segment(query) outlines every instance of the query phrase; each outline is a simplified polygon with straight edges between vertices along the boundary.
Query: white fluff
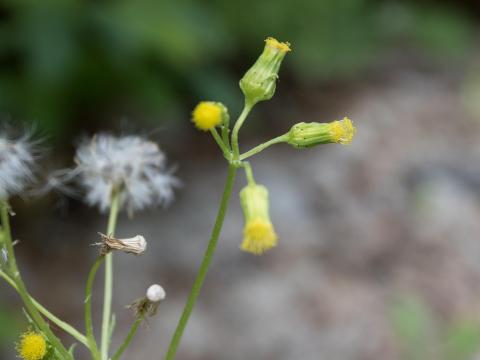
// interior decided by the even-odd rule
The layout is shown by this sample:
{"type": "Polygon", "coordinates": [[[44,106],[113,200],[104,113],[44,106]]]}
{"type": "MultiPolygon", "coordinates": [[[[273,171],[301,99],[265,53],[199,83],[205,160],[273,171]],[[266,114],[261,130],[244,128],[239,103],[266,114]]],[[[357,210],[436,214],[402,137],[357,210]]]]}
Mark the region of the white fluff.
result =
{"type": "Polygon", "coordinates": [[[26,186],[34,180],[34,162],[35,158],[33,154],[33,144],[30,140],[30,133],[18,139],[11,139],[5,134],[0,133],[0,199],[6,199],[13,195],[20,193],[24,190],[26,186]]]}
{"type": "Polygon", "coordinates": [[[164,300],[166,296],[165,290],[161,286],[157,284],[153,284],[147,289],[146,296],[149,301],[154,302],[158,302],[164,300]]]}
{"type": "Polygon", "coordinates": [[[167,205],[174,199],[174,188],[179,186],[179,180],[172,175],[172,171],[166,168],[166,158],[164,154],[155,143],[144,139],[138,136],[131,136],[117,137],[106,134],[101,134],[82,142],[76,152],[75,160],[77,165],[70,173],[69,177],[79,177],[81,183],[86,191],[86,202],[91,205],[98,206],[102,212],[110,208],[112,188],[117,187],[121,189],[120,201],[122,206],[131,212],[155,205],[167,205]]]}

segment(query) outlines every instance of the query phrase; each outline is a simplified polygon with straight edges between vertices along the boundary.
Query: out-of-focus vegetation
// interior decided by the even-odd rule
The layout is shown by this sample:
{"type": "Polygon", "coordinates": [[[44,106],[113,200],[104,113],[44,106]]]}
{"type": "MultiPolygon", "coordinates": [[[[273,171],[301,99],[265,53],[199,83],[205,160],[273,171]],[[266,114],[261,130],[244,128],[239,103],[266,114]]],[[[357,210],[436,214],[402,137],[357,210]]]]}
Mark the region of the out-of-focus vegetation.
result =
{"type": "Polygon", "coordinates": [[[480,347],[480,324],[476,323],[472,320],[458,320],[447,323],[439,323],[439,319],[432,315],[430,309],[418,299],[413,297],[400,299],[393,307],[391,315],[393,327],[398,338],[400,346],[402,350],[403,359],[408,360],[438,359],[441,360],[470,360],[478,351],[480,347]]]}
{"type": "Polygon", "coordinates": [[[193,101],[210,96],[234,106],[240,102],[236,82],[261,48],[261,40],[270,35],[292,42],[295,53],[285,65],[292,78],[301,83],[352,77],[374,66],[394,52],[410,49],[428,57],[429,61],[464,56],[469,49],[473,31],[470,18],[440,2],[425,3],[398,1],[351,0],[297,1],[280,0],[227,2],[216,0],[205,2],[190,0],[175,1],[139,0],[96,1],[52,0],[4,0],[0,6],[0,112],[16,119],[35,120],[51,135],[75,131],[75,124],[87,127],[102,119],[117,119],[122,116],[135,115],[136,119],[150,119],[158,122],[158,117],[173,117],[186,111],[193,101]]]}

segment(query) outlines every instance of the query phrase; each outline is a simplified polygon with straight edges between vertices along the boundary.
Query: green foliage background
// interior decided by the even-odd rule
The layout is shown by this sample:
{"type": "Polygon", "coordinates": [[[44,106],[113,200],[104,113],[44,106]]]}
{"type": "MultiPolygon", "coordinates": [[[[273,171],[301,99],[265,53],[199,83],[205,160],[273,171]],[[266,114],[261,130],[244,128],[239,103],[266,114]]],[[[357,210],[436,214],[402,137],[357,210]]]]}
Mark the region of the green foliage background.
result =
{"type": "Polygon", "coordinates": [[[466,14],[438,1],[419,6],[419,2],[358,0],[271,0],[261,1],[247,0],[236,2],[215,0],[208,2],[190,0],[170,1],[145,0],[89,1],[61,0],[4,0],[0,5],[0,112],[11,118],[35,121],[50,135],[60,135],[90,126],[97,126],[97,122],[124,116],[134,116],[136,120],[158,122],[160,118],[182,118],[195,101],[208,97],[235,103],[241,102],[236,84],[239,78],[259,52],[264,37],[273,36],[292,42],[295,53],[286,63],[285,75],[301,85],[341,79],[352,79],[366,70],[375,71],[375,66],[393,53],[410,49],[425,56],[432,62],[463,58],[470,48],[474,29],[472,21],[466,14]]]}

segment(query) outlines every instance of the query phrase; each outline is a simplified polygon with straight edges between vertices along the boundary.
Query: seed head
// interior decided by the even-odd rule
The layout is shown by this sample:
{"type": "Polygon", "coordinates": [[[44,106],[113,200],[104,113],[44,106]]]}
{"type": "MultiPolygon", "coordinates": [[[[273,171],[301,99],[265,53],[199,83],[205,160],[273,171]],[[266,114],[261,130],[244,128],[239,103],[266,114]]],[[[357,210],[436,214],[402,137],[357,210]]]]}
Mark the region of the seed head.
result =
{"type": "Polygon", "coordinates": [[[0,132],[0,199],[6,199],[13,195],[18,194],[25,190],[26,186],[34,181],[35,145],[31,140],[31,134],[27,134],[19,138],[11,138],[4,132],[0,132]]]}
{"type": "Polygon", "coordinates": [[[157,284],[153,284],[147,289],[146,296],[148,300],[155,303],[164,300],[166,296],[165,290],[161,286],[157,284]]]}
{"type": "Polygon", "coordinates": [[[100,134],[88,140],[84,140],[77,149],[75,159],[77,166],[69,172],[68,178],[78,177],[86,192],[86,202],[93,206],[98,206],[101,211],[107,210],[111,204],[111,198],[113,190],[120,191],[120,203],[129,213],[156,205],[167,205],[174,199],[174,188],[180,185],[179,181],[166,166],[166,157],[155,142],[146,140],[139,136],[130,136],[118,137],[106,134],[100,134]]]}

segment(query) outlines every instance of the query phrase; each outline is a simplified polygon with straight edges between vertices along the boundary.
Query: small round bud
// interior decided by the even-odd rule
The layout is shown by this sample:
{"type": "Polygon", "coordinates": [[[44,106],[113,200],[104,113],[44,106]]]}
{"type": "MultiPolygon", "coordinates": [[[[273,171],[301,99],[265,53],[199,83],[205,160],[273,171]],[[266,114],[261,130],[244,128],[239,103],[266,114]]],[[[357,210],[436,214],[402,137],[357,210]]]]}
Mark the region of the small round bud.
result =
{"type": "Polygon", "coordinates": [[[165,290],[159,285],[158,284],[154,284],[149,287],[146,293],[146,296],[149,301],[154,302],[159,302],[165,299],[166,295],[165,290]]]}

